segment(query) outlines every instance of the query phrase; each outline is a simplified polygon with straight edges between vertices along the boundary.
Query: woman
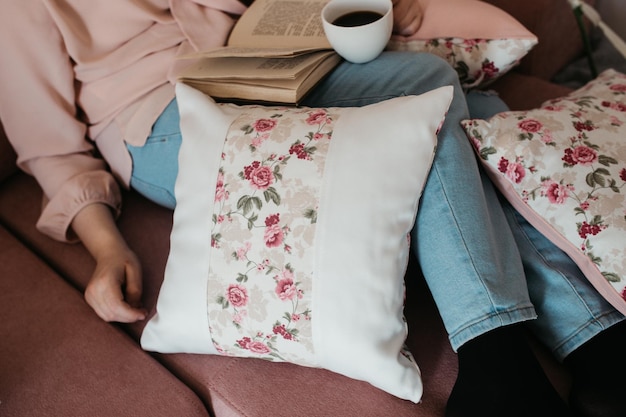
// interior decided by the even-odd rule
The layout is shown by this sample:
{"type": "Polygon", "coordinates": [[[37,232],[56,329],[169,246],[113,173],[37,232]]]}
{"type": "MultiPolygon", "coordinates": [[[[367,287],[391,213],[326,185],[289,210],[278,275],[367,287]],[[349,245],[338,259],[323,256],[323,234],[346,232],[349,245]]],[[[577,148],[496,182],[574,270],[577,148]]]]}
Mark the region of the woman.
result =
{"type": "MultiPolygon", "coordinates": [[[[85,300],[106,321],[132,322],[145,319],[146,311],[140,307],[142,266],[115,226],[115,218],[121,206],[118,182],[165,206],[174,207],[173,189],[180,132],[173,86],[176,55],[223,45],[235,17],[246,9],[237,0],[159,0],[88,2],[77,0],[26,0],[5,2],[0,23],[3,32],[0,41],[5,63],[0,68],[0,118],[17,153],[19,166],[38,180],[48,201],[38,222],[39,230],[61,241],[80,239],[96,260],[96,267],[85,292],[85,300]],[[94,143],[110,167],[96,155],[94,143]],[[38,119],[32,124],[31,113],[38,119]]],[[[470,115],[455,72],[443,60],[427,54],[383,53],[377,60],[361,65],[342,63],[305,99],[304,106],[359,106],[402,95],[419,94],[444,85],[455,86],[454,99],[440,133],[437,153],[423,196],[414,233],[415,251],[459,357],[459,376],[446,411],[449,416],[566,416],[571,412],[554,391],[525,341],[523,323],[530,320],[545,332],[539,336],[551,349],[567,359],[581,352],[582,363],[590,356],[578,347],[589,340],[602,342],[601,331],[624,319],[595,292],[588,290],[577,305],[546,302],[537,308],[513,234],[492,185],[481,176],[471,148],[459,123],[470,115]],[[557,321],[562,307],[579,320],[563,324],[557,321]],[[565,334],[569,343],[561,344],[565,334]]],[[[421,17],[419,4],[412,0],[394,1],[394,31],[408,36],[417,30],[421,17]]],[[[551,282],[553,277],[543,271],[534,275],[539,283],[551,282]]],[[[554,284],[576,289],[567,275],[554,284]]]]}

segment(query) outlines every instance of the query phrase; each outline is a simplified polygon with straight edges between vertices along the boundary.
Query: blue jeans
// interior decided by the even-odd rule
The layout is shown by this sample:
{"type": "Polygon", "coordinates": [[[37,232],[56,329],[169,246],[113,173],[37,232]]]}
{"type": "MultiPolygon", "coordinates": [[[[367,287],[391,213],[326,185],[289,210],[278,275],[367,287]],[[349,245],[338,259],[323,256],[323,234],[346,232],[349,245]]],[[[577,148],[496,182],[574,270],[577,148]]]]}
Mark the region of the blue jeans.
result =
{"type": "Polygon", "coordinates": [[[130,187],[154,202],[167,208],[174,209],[176,202],[174,192],[175,182],[178,170],[178,153],[182,139],[179,124],[179,114],[177,102],[173,100],[165,109],[152,127],[152,131],[144,146],[138,147],[127,145],[133,164],[130,187]]]}
{"type": "MultiPolygon", "coordinates": [[[[507,205],[502,203],[493,185],[479,167],[473,150],[459,122],[470,117],[467,103],[486,117],[496,111],[506,110],[504,104],[495,97],[471,94],[467,98],[459,85],[457,74],[446,62],[432,55],[386,51],[379,58],[366,64],[342,63],[309,94],[302,104],[310,107],[360,106],[400,96],[420,94],[445,85],[454,85],[455,95],[439,135],[437,151],[423,194],[413,233],[413,248],[443,320],[454,350],[476,336],[498,327],[519,322],[528,322],[547,346],[561,359],[598,332],[620,320],[622,316],[588,285],[584,277],[577,276],[571,260],[535,231],[507,205]],[[533,257],[544,256],[544,249],[552,260],[543,267],[529,268],[528,263],[538,266],[533,257]],[[547,288],[552,296],[544,297],[547,288]]],[[[178,145],[180,139],[174,101],[156,123],[146,147],[151,148],[154,141],[165,148],[157,155],[151,151],[144,157],[141,149],[129,147],[138,177],[135,183],[148,183],[153,174],[152,184],[142,189],[163,188],[159,193],[145,195],[161,204],[163,192],[172,197],[178,145]],[[145,168],[140,165],[151,165],[154,169],[145,168]]]]}

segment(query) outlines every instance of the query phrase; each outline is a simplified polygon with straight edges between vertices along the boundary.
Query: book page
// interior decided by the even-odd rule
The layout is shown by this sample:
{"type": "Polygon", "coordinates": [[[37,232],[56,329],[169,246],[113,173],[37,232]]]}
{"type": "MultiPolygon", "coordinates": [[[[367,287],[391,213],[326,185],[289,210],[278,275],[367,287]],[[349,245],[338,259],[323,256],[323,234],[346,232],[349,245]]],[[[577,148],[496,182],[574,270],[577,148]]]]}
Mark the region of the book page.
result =
{"type": "Polygon", "coordinates": [[[241,78],[228,80],[222,79],[210,79],[204,78],[182,79],[185,83],[215,98],[222,98],[228,101],[239,100],[257,102],[289,104],[297,104],[314,86],[322,78],[342,60],[337,54],[326,52],[320,60],[303,70],[297,78],[271,79],[241,78]]]}
{"type": "Polygon", "coordinates": [[[228,39],[228,46],[259,48],[332,48],[326,39],[321,20],[321,10],[329,0],[256,0],[240,18],[228,39]]]}
{"type": "Polygon", "coordinates": [[[253,58],[265,57],[266,58],[291,58],[307,54],[318,51],[324,50],[327,48],[312,48],[308,47],[300,48],[255,48],[231,46],[225,46],[206,51],[196,52],[179,56],[178,59],[218,58],[234,57],[253,58]]]}
{"type": "Polygon", "coordinates": [[[318,64],[330,55],[337,55],[330,51],[323,51],[288,59],[282,58],[217,58],[201,59],[178,75],[180,80],[196,79],[215,80],[249,79],[253,80],[270,79],[296,79],[301,73],[318,64]]]}

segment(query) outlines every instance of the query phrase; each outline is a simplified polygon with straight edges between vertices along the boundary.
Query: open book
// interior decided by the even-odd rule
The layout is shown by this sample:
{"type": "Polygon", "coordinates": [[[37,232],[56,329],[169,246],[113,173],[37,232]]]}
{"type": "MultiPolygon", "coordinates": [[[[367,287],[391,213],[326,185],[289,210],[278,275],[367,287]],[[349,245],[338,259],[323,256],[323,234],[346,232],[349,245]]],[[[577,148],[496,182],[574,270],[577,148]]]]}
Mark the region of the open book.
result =
{"type": "Polygon", "coordinates": [[[330,71],[342,60],[332,49],[325,36],[320,15],[322,9],[328,0],[255,0],[237,22],[229,37],[227,46],[182,57],[182,59],[194,59],[193,63],[179,74],[179,80],[217,99],[224,99],[292,104],[296,104],[330,71]]]}

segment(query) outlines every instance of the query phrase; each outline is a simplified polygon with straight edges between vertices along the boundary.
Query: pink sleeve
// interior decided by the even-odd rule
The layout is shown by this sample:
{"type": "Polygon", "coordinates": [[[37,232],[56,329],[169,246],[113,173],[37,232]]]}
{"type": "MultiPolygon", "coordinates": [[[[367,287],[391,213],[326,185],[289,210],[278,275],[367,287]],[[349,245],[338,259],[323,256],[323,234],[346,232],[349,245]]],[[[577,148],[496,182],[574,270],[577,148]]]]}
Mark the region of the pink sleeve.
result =
{"type": "Polygon", "coordinates": [[[70,228],[70,224],[75,215],[85,206],[94,203],[103,203],[113,208],[115,217],[120,214],[120,193],[118,185],[110,174],[104,171],[93,171],[76,176],[65,183],[61,191],[51,200],[47,202],[37,224],[38,230],[57,240],[69,242],[77,241],[77,237],[70,228]]]}
{"type": "Polygon", "coordinates": [[[247,7],[237,0],[170,0],[171,12],[178,22],[187,39],[196,51],[206,50],[225,45],[230,31],[235,21],[235,16],[240,16],[247,7]],[[207,27],[211,27],[211,36],[207,36],[207,27]]]}
{"type": "Polygon", "coordinates": [[[0,118],[10,141],[18,155],[18,166],[36,178],[49,202],[39,223],[41,230],[58,239],[65,240],[68,226],[79,208],[93,202],[103,202],[117,208],[119,204],[120,193],[104,162],[92,156],[93,146],[86,138],[86,125],[77,118],[75,82],[72,63],[65,49],[62,38],[42,0],[22,0],[4,2],[0,20],[0,48],[3,52],[3,63],[0,67],[0,118]]]}

